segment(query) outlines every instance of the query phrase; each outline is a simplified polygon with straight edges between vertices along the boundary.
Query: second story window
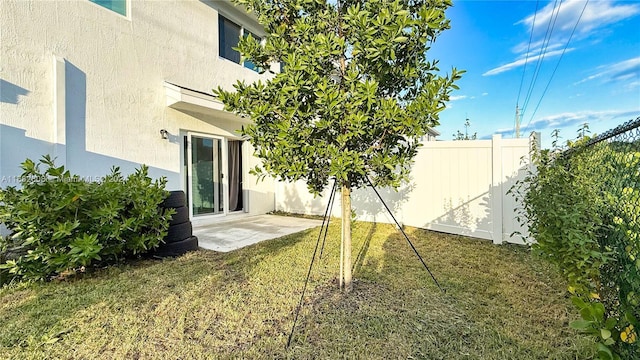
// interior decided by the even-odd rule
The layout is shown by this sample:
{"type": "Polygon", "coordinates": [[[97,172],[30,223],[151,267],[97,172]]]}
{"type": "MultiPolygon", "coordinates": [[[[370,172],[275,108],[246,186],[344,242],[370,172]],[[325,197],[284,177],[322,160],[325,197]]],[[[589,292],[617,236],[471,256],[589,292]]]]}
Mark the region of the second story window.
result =
{"type": "MultiPolygon", "coordinates": [[[[245,67],[255,71],[258,71],[258,67],[253,63],[250,61],[246,60],[245,59],[244,64],[245,67]]],[[[246,30],[244,30],[244,36],[245,38],[249,36],[249,34],[255,39],[259,42],[261,42],[261,38],[254,34],[246,30]]]]}
{"type": "Polygon", "coordinates": [[[90,0],[90,1],[108,9],[109,9],[121,15],[126,16],[127,6],[127,0],[90,0]]]}
{"type": "Polygon", "coordinates": [[[238,45],[242,28],[219,14],[219,55],[222,57],[240,64],[240,53],[232,48],[238,45]]]}
{"type": "Polygon", "coordinates": [[[241,62],[241,57],[239,52],[232,48],[237,47],[241,36],[248,37],[250,33],[254,39],[261,41],[261,38],[245,29],[221,15],[219,15],[219,56],[237,63],[241,64],[245,67],[258,72],[257,66],[250,61],[241,62]]]}

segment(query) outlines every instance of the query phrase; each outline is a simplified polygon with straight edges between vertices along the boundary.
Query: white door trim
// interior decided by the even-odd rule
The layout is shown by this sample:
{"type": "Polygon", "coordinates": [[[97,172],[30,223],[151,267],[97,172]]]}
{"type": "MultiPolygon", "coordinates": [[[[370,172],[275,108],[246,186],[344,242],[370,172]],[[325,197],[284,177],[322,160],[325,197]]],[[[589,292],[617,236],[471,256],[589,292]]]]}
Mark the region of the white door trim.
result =
{"type": "MultiPolygon", "coordinates": [[[[223,136],[205,133],[186,131],[187,141],[187,172],[188,172],[186,188],[189,195],[188,198],[189,216],[190,220],[194,220],[193,207],[193,179],[192,138],[194,137],[213,139],[221,141],[221,162],[220,167],[222,174],[222,193],[223,209],[221,213],[213,214],[205,214],[194,216],[198,219],[207,218],[224,217],[229,213],[228,209],[229,197],[228,182],[226,173],[228,168],[228,140],[223,136]]],[[[215,188],[214,192],[218,190],[215,188]]]]}

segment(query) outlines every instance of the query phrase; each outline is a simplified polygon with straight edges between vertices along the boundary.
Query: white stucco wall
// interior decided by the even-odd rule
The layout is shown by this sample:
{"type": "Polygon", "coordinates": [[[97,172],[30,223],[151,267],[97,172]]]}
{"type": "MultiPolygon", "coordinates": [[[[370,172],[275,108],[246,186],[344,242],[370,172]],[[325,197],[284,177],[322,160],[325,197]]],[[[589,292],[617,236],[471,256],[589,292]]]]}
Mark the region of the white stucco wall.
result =
{"type": "MultiPolygon", "coordinates": [[[[219,86],[229,89],[239,78],[251,82],[262,77],[258,73],[218,56],[218,11],[254,32],[260,34],[257,23],[224,1],[168,0],[163,1],[141,0],[130,1],[130,13],[125,17],[85,0],[57,1],[25,0],[2,0],[0,4],[0,95],[0,176],[6,180],[1,186],[11,185],[11,177],[20,174],[19,163],[28,157],[35,159],[46,153],[56,153],[59,163],[67,165],[72,171],[85,176],[101,176],[113,166],[119,166],[126,173],[143,163],[149,165],[152,177],[167,176],[169,189],[184,189],[182,170],[182,134],[187,131],[235,137],[241,124],[240,120],[218,112],[190,113],[168,108],[164,81],[207,93],[219,86]],[[170,135],[168,141],[160,137],[159,129],[166,129],[170,135]]],[[[258,183],[246,171],[245,180],[246,190],[251,192],[250,212],[263,212],[274,210],[273,182],[258,183]]],[[[247,170],[256,159],[248,157],[247,170]]]]}

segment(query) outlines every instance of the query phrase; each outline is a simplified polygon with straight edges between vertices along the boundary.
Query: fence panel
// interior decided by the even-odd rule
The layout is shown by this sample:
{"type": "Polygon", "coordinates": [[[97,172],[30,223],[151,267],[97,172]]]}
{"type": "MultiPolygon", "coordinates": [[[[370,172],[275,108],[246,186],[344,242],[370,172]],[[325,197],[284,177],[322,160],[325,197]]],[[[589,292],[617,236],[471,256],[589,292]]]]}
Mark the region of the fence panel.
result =
{"type": "MultiPolygon", "coordinates": [[[[459,141],[429,141],[418,151],[409,184],[396,191],[392,189],[378,189],[400,223],[411,226],[490,240],[496,243],[509,242],[522,243],[522,238],[509,236],[515,231],[525,231],[515,220],[515,201],[506,193],[514,182],[524,175],[524,168],[529,165],[521,159],[528,158],[531,139],[503,139],[498,135],[489,140],[459,141]]],[[[277,183],[276,188],[276,210],[295,213],[322,215],[327,204],[329,191],[325,190],[322,197],[315,198],[308,193],[305,184],[300,183],[277,183]]],[[[352,203],[359,220],[392,223],[391,219],[371,189],[364,188],[353,191],[352,203]]],[[[340,215],[340,203],[336,200],[332,212],[335,217],[340,215]]]]}

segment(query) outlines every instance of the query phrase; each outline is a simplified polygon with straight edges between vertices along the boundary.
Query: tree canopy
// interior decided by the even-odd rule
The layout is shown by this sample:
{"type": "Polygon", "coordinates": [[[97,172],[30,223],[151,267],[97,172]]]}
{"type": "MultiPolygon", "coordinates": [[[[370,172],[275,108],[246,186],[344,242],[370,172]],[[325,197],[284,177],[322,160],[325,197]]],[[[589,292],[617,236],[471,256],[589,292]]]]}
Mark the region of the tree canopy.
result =
{"type": "Polygon", "coordinates": [[[333,177],[340,184],[342,209],[342,234],[339,284],[348,292],[352,289],[351,264],[351,189],[360,187],[371,179],[377,185],[398,187],[407,177],[416,152],[429,128],[438,125],[438,116],[461,74],[453,68],[450,75],[440,76],[436,60],[430,60],[427,55],[430,45],[442,31],[450,27],[444,11],[451,5],[450,0],[398,0],[394,1],[314,0],[235,0],[256,15],[267,34],[263,43],[249,35],[240,40],[238,48],[244,58],[266,72],[275,63],[283,64],[284,69],[269,80],[248,84],[238,81],[233,92],[218,88],[216,92],[229,111],[252,118],[252,123],[241,130],[248,137],[262,163],[251,171],[264,176],[268,174],[287,181],[303,180],[313,194],[319,194],[333,177]]]}
{"type": "Polygon", "coordinates": [[[266,34],[261,43],[249,35],[240,40],[238,48],[244,59],[254,62],[264,73],[279,63],[284,67],[269,80],[252,83],[237,82],[234,92],[219,88],[215,91],[228,110],[252,118],[252,123],[241,130],[248,137],[263,163],[251,171],[263,175],[267,174],[289,181],[304,180],[312,193],[319,193],[333,177],[349,188],[362,186],[369,175],[377,185],[398,187],[408,174],[412,160],[423,137],[430,128],[439,124],[438,117],[462,72],[454,69],[447,75],[440,75],[437,61],[428,57],[427,52],[438,35],[450,26],[444,12],[451,4],[450,0],[343,1],[305,0],[235,0],[256,15],[266,34]]]}

